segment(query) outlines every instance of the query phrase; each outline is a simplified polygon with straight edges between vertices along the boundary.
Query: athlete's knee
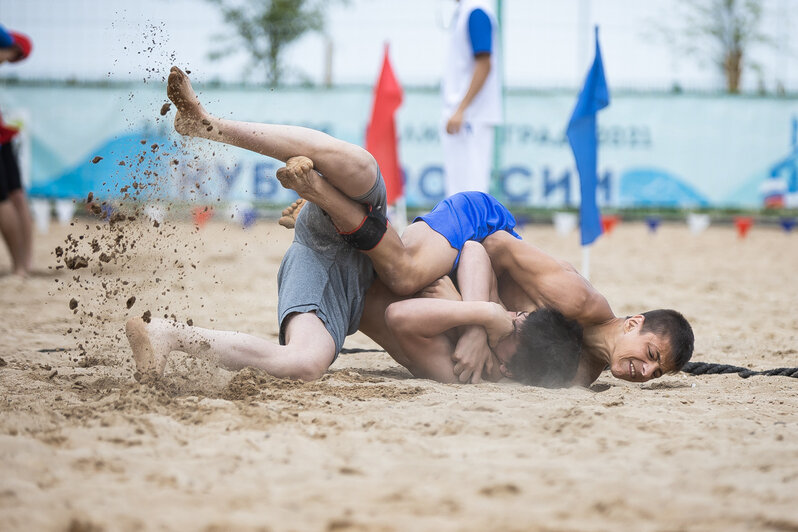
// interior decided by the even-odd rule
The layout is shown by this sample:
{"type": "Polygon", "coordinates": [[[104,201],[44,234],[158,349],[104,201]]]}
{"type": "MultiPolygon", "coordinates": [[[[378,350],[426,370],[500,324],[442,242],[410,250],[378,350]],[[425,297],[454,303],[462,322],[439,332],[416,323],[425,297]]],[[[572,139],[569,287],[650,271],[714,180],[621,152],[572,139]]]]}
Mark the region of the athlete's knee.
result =
{"type": "Polygon", "coordinates": [[[317,380],[326,373],[334,358],[334,352],[325,351],[311,352],[306,351],[294,354],[293,358],[295,361],[290,377],[308,382],[317,380]]]}
{"type": "Polygon", "coordinates": [[[379,168],[375,158],[367,150],[358,147],[357,154],[354,158],[353,162],[356,166],[354,169],[355,174],[363,178],[376,179],[379,168]]]}
{"type": "Polygon", "coordinates": [[[309,382],[317,380],[325,374],[328,368],[328,365],[311,364],[303,364],[297,373],[296,378],[305,382],[309,382]]]}

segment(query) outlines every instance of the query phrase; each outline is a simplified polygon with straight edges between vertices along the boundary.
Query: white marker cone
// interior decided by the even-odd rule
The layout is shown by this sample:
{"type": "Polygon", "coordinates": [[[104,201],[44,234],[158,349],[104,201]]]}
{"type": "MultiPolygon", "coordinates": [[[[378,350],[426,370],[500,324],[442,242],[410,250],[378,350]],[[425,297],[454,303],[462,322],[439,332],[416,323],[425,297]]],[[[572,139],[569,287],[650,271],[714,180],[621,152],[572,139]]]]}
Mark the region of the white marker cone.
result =
{"type": "Polygon", "coordinates": [[[710,224],[710,218],[708,214],[689,213],[687,216],[687,220],[690,231],[694,234],[698,234],[702,232],[708,228],[710,224]]]}
{"type": "Polygon", "coordinates": [[[564,212],[555,212],[553,215],[553,222],[556,230],[559,235],[565,236],[571,233],[576,227],[577,218],[574,213],[564,212]]]}
{"type": "Polygon", "coordinates": [[[160,224],[164,221],[165,215],[164,210],[160,206],[151,204],[146,206],[144,210],[144,214],[151,220],[160,224]]]}
{"type": "Polygon", "coordinates": [[[44,235],[48,233],[51,216],[51,205],[49,200],[40,198],[35,198],[30,201],[31,212],[37,229],[40,234],[44,235]]]}
{"type": "Polygon", "coordinates": [[[55,208],[58,221],[62,225],[68,225],[72,221],[75,210],[75,202],[70,199],[60,199],[55,201],[55,208]]]}

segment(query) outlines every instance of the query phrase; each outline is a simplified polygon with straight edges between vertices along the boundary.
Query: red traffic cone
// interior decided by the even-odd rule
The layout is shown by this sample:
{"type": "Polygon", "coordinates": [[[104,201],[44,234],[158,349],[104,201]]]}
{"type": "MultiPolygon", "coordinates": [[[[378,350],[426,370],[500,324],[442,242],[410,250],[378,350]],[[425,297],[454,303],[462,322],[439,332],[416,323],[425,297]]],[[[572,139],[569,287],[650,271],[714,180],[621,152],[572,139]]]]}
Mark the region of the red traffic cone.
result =
{"type": "Polygon", "coordinates": [[[612,232],[616,226],[620,221],[620,216],[616,215],[601,215],[601,221],[603,233],[608,234],[612,232]]]}
{"type": "Polygon", "coordinates": [[[735,224],[739,238],[745,238],[749,230],[753,224],[753,218],[745,216],[738,216],[734,218],[735,224]]]}
{"type": "Polygon", "coordinates": [[[208,206],[202,207],[199,206],[192,209],[192,215],[194,223],[198,228],[202,228],[213,215],[213,208],[208,206]]]}

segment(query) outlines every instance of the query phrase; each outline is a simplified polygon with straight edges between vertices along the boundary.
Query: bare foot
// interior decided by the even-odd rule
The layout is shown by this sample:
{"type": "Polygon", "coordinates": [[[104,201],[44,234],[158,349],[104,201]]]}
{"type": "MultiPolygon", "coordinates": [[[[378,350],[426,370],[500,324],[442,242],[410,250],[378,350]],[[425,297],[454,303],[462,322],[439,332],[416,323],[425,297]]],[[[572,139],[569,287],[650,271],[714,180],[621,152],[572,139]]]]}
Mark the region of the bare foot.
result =
{"type": "Polygon", "coordinates": [[[168,356],[172,349],[168,331],[163,326],[162,320],[153,318],[149,324],[145,323],[142,318],[131,318],[126,324],[126,335],[130,344],[137,370],[134,376],[139,382],[147,382],[159,379],[163,374],[168,356]]]}
{"type": "Polygon", "coordinates": [[[295,227],[296,221],[300,211],[307,201],[301,197],[288,207],[282,211],[282,215],[278,222],[278,224],[288,229],[292,229],[295,227]]]}
{"type": "Polygon", "coordinates": [[[175,105],[177,110],[174,123],[175,130],[182,135],[209,137],[208,133],[213,130],[212,121],[213,117],[205,111],[196,95],[186,74],[176,66],[172,66],[167,80],[167,96],[175,105]]]}
{"type": "Polygon", "coordinates": [[[287,160],[284,167],[277,169],[276,176],[284,188],[294,190],[301,197],[309,201],[314,201],[318,195],[323,193],[322,188],[324,181],[320,174],[313,169],[314,165],[313,161],[305,156],[295,156],[287,160]]]}

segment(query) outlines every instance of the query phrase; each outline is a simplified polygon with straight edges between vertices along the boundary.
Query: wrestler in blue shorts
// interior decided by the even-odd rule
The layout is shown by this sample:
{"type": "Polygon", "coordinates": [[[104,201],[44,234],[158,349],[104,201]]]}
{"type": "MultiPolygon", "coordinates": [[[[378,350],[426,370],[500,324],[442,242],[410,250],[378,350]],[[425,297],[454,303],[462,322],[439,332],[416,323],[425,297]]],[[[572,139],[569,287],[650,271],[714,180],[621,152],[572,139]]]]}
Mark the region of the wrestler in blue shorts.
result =
{"type": "Polygon", "coordinates": [[[456,194],[439,202],[430,213],[415,218],[414,222],[423,221],[435,231],[445,237],[449,243],[457,252],[457,256],[452,267],[452,271],[456,270],[464,243],[470,240],[480,242],[489,235],[498,231],[506,231],[518,239],[522,238],[514,230],[516,220],[506,207],[500,203],[494,197],[482,192],[470,191],[456,194]]]}

